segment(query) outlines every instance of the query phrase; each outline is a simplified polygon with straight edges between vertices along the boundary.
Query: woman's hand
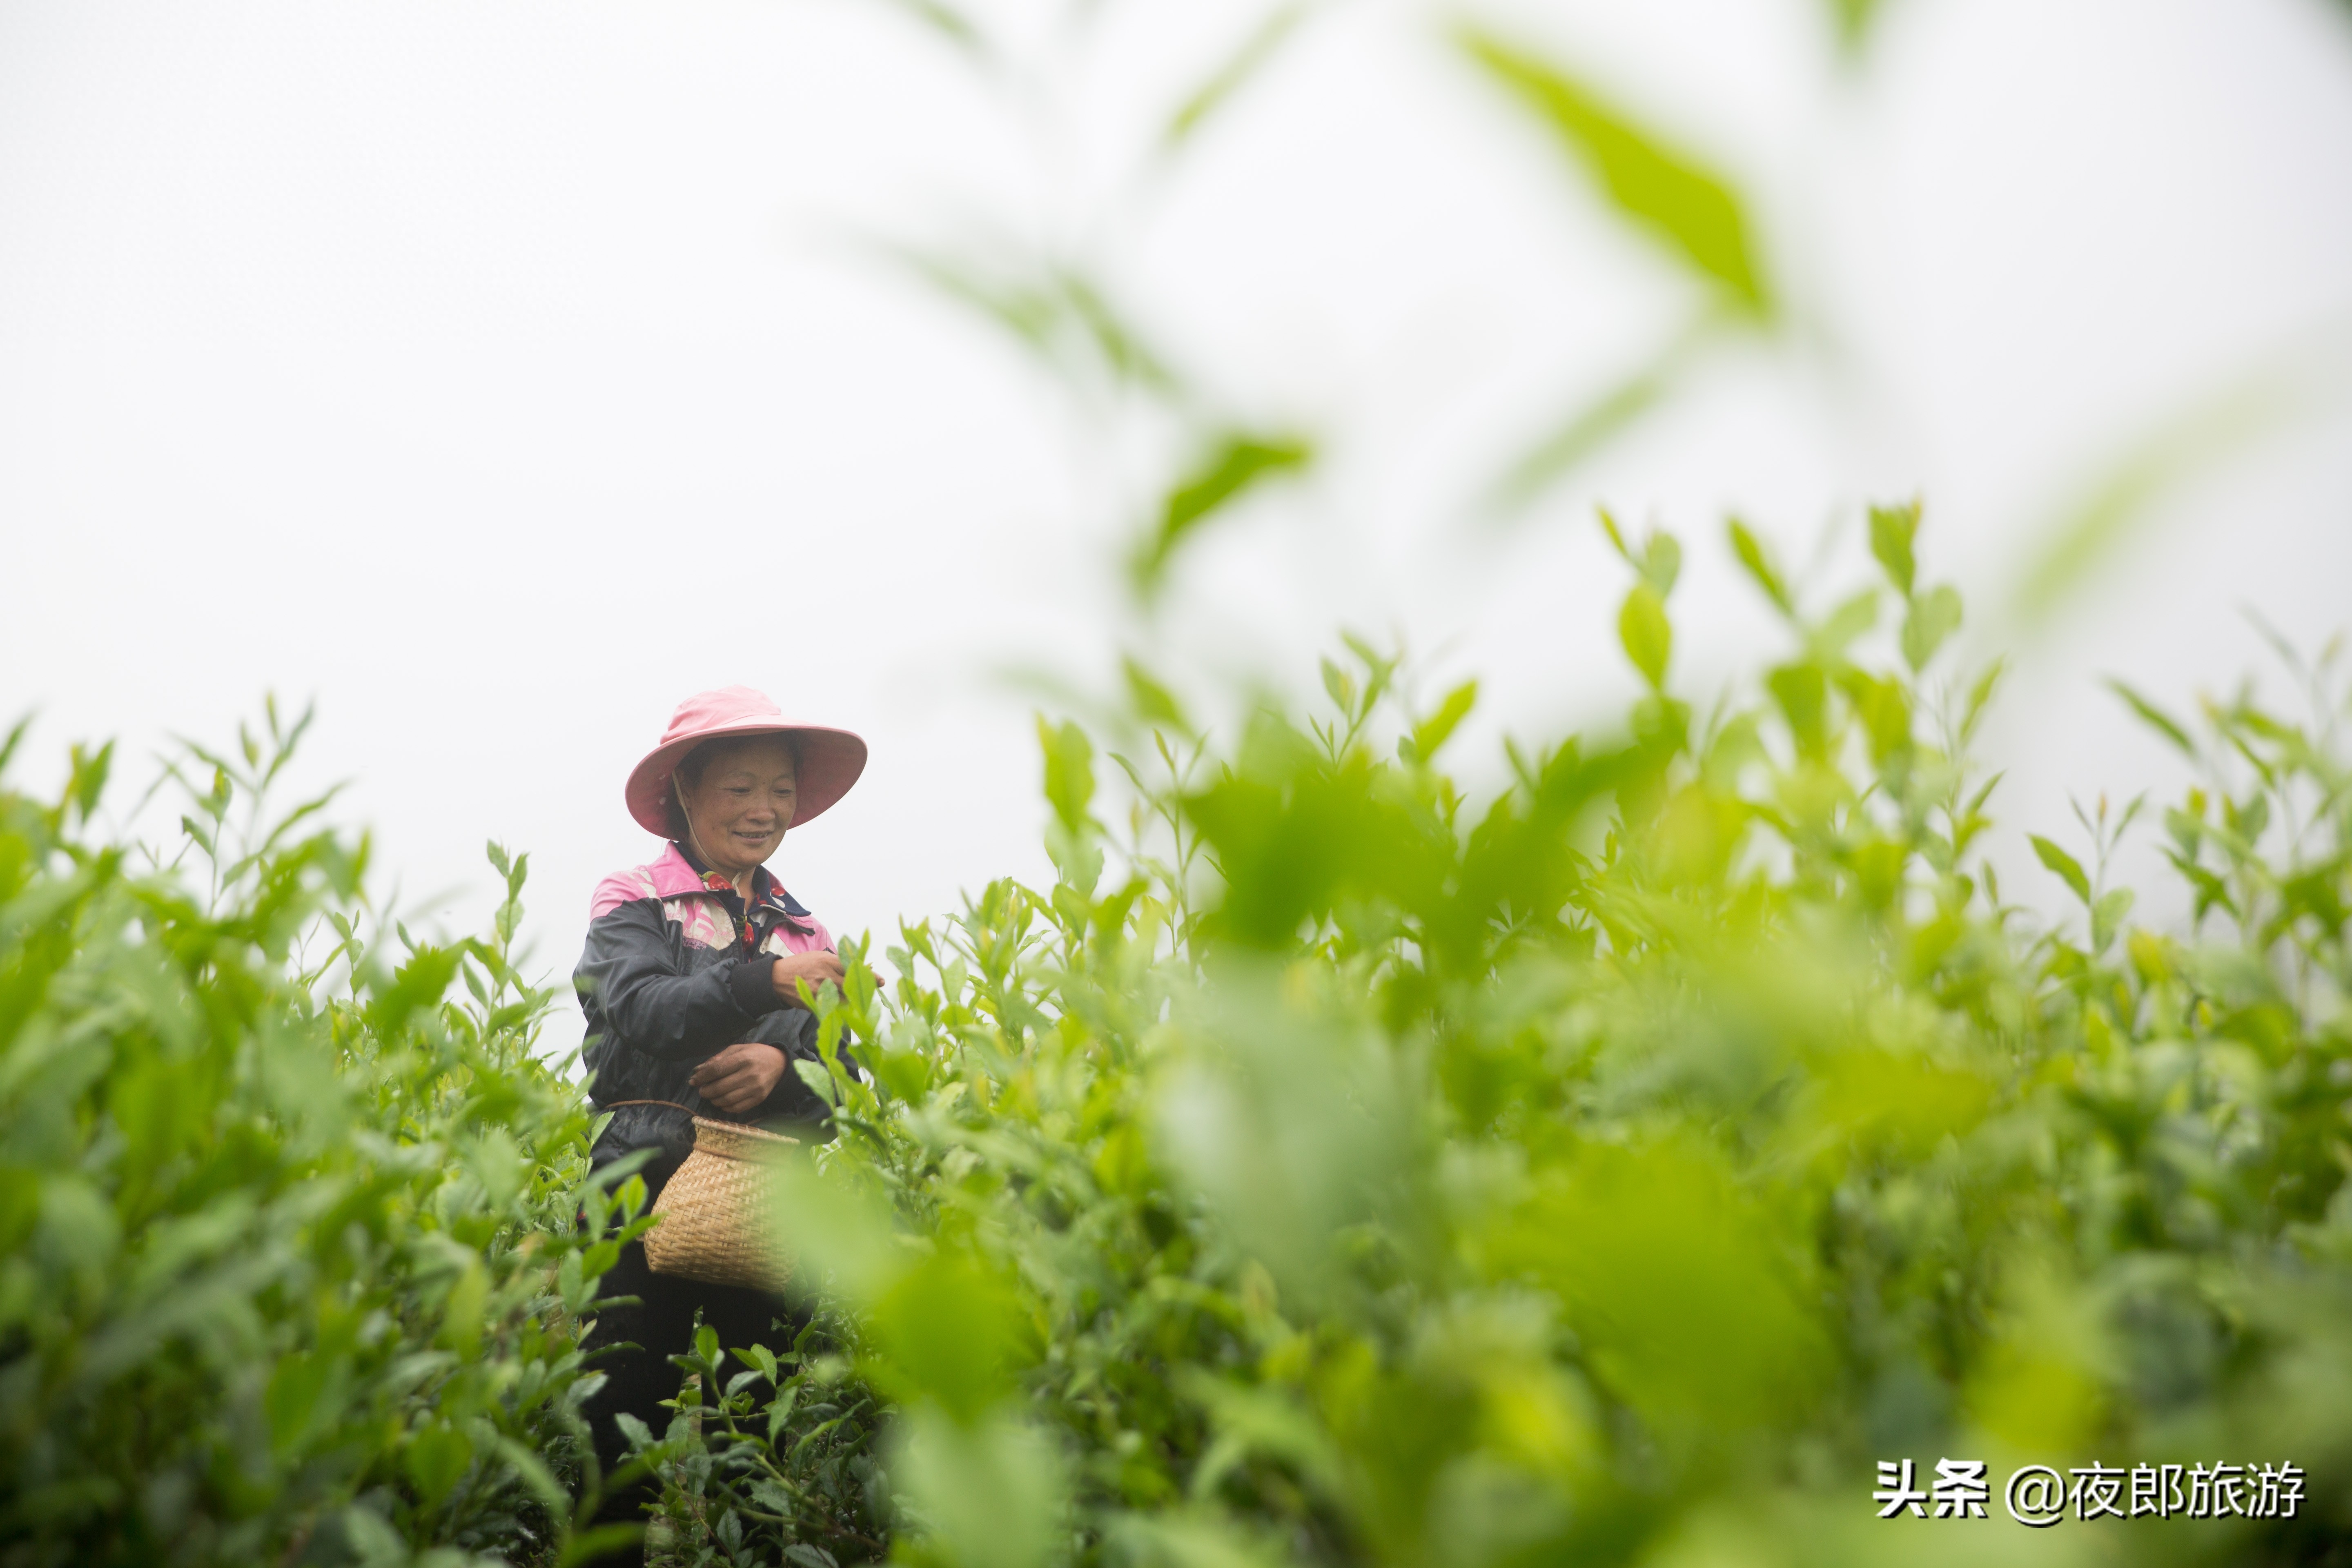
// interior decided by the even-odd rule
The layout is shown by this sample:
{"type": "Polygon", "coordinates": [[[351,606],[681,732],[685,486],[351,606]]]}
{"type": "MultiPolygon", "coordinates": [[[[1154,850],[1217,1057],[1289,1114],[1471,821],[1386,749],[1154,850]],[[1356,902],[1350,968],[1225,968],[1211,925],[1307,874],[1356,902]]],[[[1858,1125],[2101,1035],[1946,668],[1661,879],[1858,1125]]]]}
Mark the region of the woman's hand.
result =
{"type": "Polygon", "coordinates": [[[813,992],[823,983],[829,982],[839,987],[843,983],[844,968],[838,956],[833,951],[818,951],[785,954],[777,958],[772,972],[772,984],[779,997],[789,1005],[799,1005],[799,996],[794,981],[805,978],[813,992]]]}
{"type": "Polygon", "coordinates": [[[730,1046],[697,1067],[688,1082],[703,1098],[729,1115],[743,1115],[764,1102],[779,1082],[786,1068],[786,1057],[780,1047],[756,1042],[742,1042],[730,1046]]]}

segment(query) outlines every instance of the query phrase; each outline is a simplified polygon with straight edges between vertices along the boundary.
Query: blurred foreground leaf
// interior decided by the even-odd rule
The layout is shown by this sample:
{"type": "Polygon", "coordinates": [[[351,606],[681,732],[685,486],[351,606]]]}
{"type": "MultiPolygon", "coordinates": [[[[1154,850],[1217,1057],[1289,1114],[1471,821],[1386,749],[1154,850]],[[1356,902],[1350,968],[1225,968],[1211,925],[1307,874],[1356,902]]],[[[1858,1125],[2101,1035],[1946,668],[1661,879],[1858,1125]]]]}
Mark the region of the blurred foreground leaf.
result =
{"type": "Polygon", "coordinates": [[[1465,52],[1542,119],[1590,170],[1618,213],[1710,284],[1731,308],[1760,321],[1771,318],[1774,307],[1756,261],[1747,219],[1731,184],[1554,66],[1492,34],[1471,27],[1460,37],[1465,52]]]}
{"type": "Polygon", "coordinates": [[[1874,28],[1882,19],[1887,7],[1887,0],[1825,0],[1840,45],[1849,58],[1858,57],[1867,44],[1874,28]]]}
{"type": "Polygon", "coordinates": [[[1165,135],[1166,143],[1173,148],[1186,142],[1275,58],[1312,9],[1312,0],[1290,0],[1271,9],[1221,67],[1188,96],[1170,121],[1165,135]]]}
{"type": "Polygon", "coordinates": [[[1157,589],[1173,555],[1200,527],[1223,510],[1271,479],[1300,473],[1312,464],[1315,450],[1309,442],[1298,437],[1234,432],[1214,437],[1194,465],[1166,496],[1157,521],[1137,550],[1129,570],[1138,591],[1148,595],[1157,589]]]}
{"type": "Polygon", "coordinates": [[[2307,405],[2308,393],[2294,378],[2267,372],[2240,381],[2207,396],[2135,439],[2118,459],[2089,485],[2082,497],[2047,530],[2047,542],[2030,563],[2016,594],[2016,609],[2029,625],[2044,619],[2128,545],[2135,530],[2146,522],[2167,496],[2275,430],[2307,405]]]}

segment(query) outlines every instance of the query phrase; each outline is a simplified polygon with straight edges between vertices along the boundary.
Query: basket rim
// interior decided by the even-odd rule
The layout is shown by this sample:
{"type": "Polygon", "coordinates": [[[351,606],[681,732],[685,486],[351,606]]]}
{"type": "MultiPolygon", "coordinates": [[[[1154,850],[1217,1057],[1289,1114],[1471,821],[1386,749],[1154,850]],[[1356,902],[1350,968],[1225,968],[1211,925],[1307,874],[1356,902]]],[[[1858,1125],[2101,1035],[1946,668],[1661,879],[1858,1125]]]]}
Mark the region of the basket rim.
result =
{"type": "Polygon", "coordinates": [[[777,1133],[746,1123],[725,1121],[695,1114],[692,1119],[698,1131],[694,1152],[709,1153],[715,1157],[728,1159],[742,1159],[742,1155],[705,1144],[699,1136],[699,1130],[706,1128],[723,1133],[731,1138],[741,1138],[759,1143],[773,1144],[779,1149],[798,1146],[801,1141],[797,1138],[777,1133]]]}

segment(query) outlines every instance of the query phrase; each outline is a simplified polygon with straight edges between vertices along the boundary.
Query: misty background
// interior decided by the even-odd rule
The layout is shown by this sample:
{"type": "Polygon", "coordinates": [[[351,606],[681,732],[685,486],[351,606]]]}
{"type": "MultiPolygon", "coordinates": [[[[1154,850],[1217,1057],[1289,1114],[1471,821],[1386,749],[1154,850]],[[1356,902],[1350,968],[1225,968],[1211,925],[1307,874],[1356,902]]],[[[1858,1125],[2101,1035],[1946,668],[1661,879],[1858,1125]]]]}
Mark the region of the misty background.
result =
{"type": "Polygon", "coordinates": [[[267,692],[320,708],[302,782],[351,781],[338,814],[374,826],[380,867],[413,926],[474,930],[491,907],[485,837],[530,853],[537,966],[568,973],[593,881],[655,849],[621,809],[621,782],[687,692],[739,680],[874,746],[858,790],[781,852],[783,879],[838,932],[887,932],[999,875],[1045,876],[1032,710],[1111,691],[1120,654],[1139,656],[1223,724],[1263,680],[1303,693],[1341,626],[1408,646],[1430,692],[1475,673],[1484,700],[1452,757],[1470,780],[1499,780],[1496,734],[1545,735],[1608,714],[1633,692],[1613,627],[1624,580],[1592,510],[1683,536],[1675,687],[1697,703],[1779,646],[1720,543],[1737,511],[1826,596],[1859,573],[1865,503],[1924,497],[1923,569],[1969,595],[1968,653],[2012,660],[1986,744],[2011,896],[2042,900],[2021,835],[2069,828],[2067,799],[2179,778],[2101,684],[2116,673],[2176,709],[2279,666],[2244,612],[2315,651],[2352,617],[2352,8],[2321,0],[1660,0],[1648,5],[1104,0],[297,4],[0,2],[0,718],[38,714],[18,775],[47,788],[70,740],[121,737],[127,811],[167,735],[224,742],[267,692]],[[1748,221],[1769,310],[1693,337],[1708,294],[1461,45],[1470,23],[1570,72],[1722,179],[1748,221]],[[1139,595],[1134,551],[1203,440],[1228,428],[1298,434],[1314,459],[1204,522],[1139,595]],[[1496,485],[1629,384],[1656,393],[1506,506],[1496,485]]]}

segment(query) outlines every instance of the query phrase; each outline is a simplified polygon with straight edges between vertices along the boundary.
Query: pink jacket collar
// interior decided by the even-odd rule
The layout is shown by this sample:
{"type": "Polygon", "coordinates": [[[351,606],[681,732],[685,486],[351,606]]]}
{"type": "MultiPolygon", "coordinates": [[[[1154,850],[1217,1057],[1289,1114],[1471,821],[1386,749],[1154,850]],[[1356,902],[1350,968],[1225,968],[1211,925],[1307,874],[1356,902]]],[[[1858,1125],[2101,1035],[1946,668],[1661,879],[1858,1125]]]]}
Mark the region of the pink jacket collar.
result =
{"type": "MultiPolygon", "coordinates": [[[[673,840],[646,869],[651,879],[653,896],[665,899],[698,894],[714,894],[726,890],[723,885],[715,887],[690,863],[678,844],[673,840]]],[[[806,921],[810,914],[763,866],[754,872],[755,902],[772,903],[789,918],[806,921]]]]}

